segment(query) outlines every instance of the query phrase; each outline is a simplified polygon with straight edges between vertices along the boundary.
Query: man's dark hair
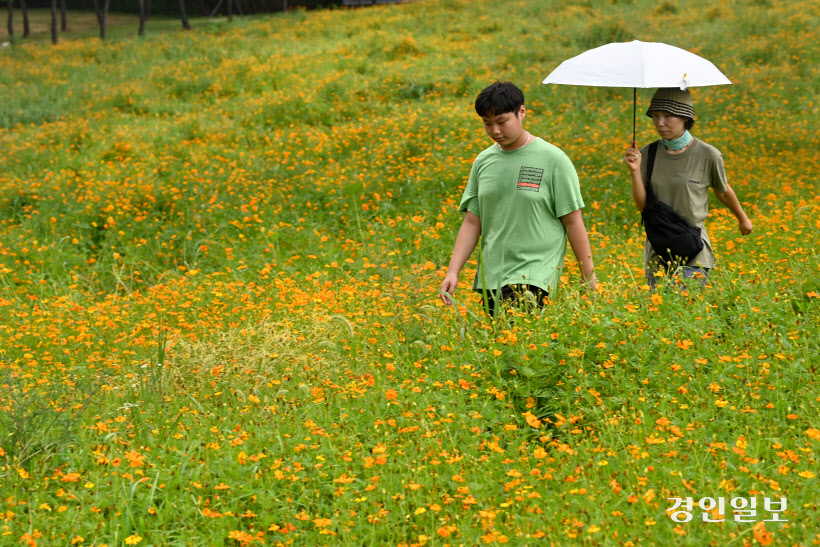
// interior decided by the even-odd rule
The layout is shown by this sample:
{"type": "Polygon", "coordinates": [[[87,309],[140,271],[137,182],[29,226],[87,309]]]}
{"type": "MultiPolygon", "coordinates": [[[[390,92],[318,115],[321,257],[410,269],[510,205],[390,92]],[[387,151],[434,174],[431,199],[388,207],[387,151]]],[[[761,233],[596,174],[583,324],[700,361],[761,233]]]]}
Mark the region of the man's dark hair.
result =
{"type": "Polygon", "coordinates": [[[478,95],[475,102],[475,110],[480,117],[491,117],[510,112],[513,112],[517,117],[521,106],[524,104],[524,93],[516,86],[510,82],[500,82],[496,82],[482,90],[478,95]]]}

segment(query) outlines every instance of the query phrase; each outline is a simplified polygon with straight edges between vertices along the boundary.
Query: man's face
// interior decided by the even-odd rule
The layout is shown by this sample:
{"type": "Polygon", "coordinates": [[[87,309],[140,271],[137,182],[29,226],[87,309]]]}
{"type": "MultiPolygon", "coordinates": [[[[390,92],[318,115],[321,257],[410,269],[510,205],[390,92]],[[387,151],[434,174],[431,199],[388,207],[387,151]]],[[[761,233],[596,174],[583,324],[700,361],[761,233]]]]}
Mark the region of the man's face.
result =
{"type": "Polygon", "coordinates": [[[483,116],[482,119],[486,133],[491,138],[499,144],[502,149],[509,150],[519,147],[524,144],[519,142],[523,137],[524,133],[523,126],[523,119],[525,116],[525,108],[522,104],[518,112],[509,112],[492,116],[483,116]]]}

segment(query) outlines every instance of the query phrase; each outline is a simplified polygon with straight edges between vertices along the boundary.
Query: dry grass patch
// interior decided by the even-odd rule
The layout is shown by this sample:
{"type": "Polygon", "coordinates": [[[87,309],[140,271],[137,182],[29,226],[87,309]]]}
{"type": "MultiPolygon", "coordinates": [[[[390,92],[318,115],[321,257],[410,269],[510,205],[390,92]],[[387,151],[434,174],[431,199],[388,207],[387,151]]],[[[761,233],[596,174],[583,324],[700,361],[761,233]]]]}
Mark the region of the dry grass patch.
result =
{"type": "Polygon", "coordinates": [[[311,386],[319,383],[330,374],[335,361],[332,357],[335,344],[330,333],[319,323],[309,328],[299,329],[283,323],[273,323],[263,320],[262,324],[248,324],[192,341],[180,338],[174,344],[165,368],[165,374],[173,389],[182,390],[194,395],[211,393],[223,387],[227,387],[243,396],[257,392],[261,389],[286,384],[297,386],[311,386]]]}

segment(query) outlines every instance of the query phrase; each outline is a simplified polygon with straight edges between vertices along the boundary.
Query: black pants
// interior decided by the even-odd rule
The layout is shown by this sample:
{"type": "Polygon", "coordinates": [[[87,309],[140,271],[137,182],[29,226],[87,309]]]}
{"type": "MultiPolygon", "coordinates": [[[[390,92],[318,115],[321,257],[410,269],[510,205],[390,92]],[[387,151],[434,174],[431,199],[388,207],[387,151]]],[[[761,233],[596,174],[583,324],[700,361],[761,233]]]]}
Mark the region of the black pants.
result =
{"type": "Polygon", "coordinates": [[[500,292],[495,290],[489,290],[483,292],[484,296],[483,305],[488,315],[495,317],[497,313],[497,304],[506,302],[521,309],[539,309],[544,306],[544,302],[548,295],[547,291],[537,286],[526,284],[514,284],[501,287],[500,292]]]}

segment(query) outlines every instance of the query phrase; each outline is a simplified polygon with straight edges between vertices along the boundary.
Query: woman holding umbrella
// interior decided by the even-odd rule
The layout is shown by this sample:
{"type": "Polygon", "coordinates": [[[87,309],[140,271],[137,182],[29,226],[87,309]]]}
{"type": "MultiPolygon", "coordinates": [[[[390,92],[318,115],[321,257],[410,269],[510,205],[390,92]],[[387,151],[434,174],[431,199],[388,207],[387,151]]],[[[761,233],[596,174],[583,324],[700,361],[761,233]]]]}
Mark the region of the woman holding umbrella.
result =
{"type": "MultiPolygon", "coordinates": [[[[660,88],[655,92],[646,113],[652,120],[661,139],[658,146],[651,174],[651,186],[658,200],[670,206],[694,226],[700,229],[703,248],[699,253],[684,264],[679,272],[684,278],[699,277],[704,285],[708,272],[716,266],[713,248],[704,224],[708,214],[708,191],[711,187],[718,198],[736,217],[741,234],[745,236],[752,232],[753,226],[727,181],[721,153],[714,147],[692,136],[689,131],[694,125],[695,116],[691,95],[688,89],[670,88],[660,88]]],[[[647,172],[647,165],[643,164],[642,158],[648,156],[649,144],[639,150],[633,146],[626,151],[624,161],[630,171],[633,200],[638,211],[643,211],[647,203],[647,194],[644,182],[647,172]]],[[[647,239],[644,251],[645,272],[650,289],[655,287],[656,274],[668,267],[660,258],[647,239]]]]}

